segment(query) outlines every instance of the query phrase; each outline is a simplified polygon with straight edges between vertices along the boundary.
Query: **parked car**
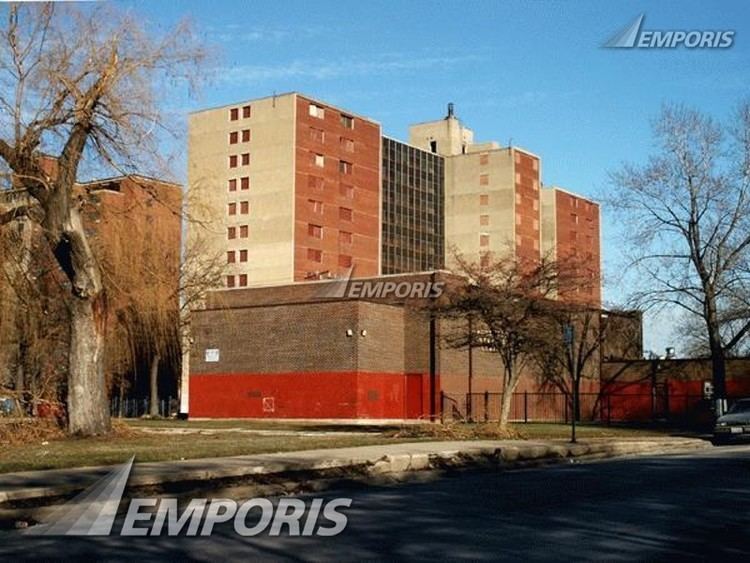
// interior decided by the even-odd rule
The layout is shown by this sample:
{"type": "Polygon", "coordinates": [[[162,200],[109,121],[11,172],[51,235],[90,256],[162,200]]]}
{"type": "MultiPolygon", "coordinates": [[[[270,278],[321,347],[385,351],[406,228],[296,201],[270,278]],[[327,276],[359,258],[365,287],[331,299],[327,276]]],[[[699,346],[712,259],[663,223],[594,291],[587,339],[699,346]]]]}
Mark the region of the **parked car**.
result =
{"type": "Polygon", "coordinates": [[[718,418],[715,423],[712,442],[716,445],[750,438],[750,398],[745,398],[737,401],[733,404],[726,414],[718,418]]]}

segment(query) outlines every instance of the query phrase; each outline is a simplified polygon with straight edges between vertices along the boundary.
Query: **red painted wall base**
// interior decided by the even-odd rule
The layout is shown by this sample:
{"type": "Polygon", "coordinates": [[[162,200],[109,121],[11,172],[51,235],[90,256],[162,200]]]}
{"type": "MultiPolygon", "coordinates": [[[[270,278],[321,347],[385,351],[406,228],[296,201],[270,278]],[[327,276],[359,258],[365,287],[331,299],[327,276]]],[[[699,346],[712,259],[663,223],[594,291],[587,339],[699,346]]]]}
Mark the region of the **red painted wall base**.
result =
{"type": "MultiPolygon", "coordinates": [[[[375,419],[416,419],[429,417],[429,374],[415,374],[353,372],[306,372],[273,374],[194,374],[190,376],[190,416],[212,418],[308,418],[375,419]]],[[[439,396],[439,378],[434,392],[439,396]]]]}

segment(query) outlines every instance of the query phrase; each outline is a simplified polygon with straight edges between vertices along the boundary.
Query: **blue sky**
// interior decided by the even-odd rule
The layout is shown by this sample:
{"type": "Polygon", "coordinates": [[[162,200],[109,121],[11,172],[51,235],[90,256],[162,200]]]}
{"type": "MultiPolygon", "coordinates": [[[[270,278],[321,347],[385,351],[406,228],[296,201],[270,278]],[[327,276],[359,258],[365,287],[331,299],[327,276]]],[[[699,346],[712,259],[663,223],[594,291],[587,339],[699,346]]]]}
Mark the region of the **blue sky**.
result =
{"type": "MultiPolygon", "coordinates": [[[[447,102],[455,102],[457,115],[475,131],[475,139],[517,144],[543,157],[543,180],[598,199],[608,191],[607,173],[625,161],[643,161],[651,149],[649,121],[666,101],[684,102],[723,119],[741,98],[750,94],[750,5],[746,2],[678,2],[449,1],[279,2],[220,1],[124,2],[155,26],[168,25],[184,16],[192,16],[204,38],[222,50],[213,77],[198,99],[188,102],[185,111],[296,89],[380,121],[386,134],[406,140],[408,124],[443,117],[447,102]],[[724,50],[608,50],[599,46],[641,13],[645,13],[644,29],[736,30],[734,47],[724,50]]],[[[623,227],[604,209],[605,300],[621,303],[628,293],[616,277],[622,258],[618,249],[623,227]]],[[[674,322],[667,313],[652,319],[646,331],[646,347],[661,350],[668,345],[679,345],[679,339],[669,331],[674,322]]]]}

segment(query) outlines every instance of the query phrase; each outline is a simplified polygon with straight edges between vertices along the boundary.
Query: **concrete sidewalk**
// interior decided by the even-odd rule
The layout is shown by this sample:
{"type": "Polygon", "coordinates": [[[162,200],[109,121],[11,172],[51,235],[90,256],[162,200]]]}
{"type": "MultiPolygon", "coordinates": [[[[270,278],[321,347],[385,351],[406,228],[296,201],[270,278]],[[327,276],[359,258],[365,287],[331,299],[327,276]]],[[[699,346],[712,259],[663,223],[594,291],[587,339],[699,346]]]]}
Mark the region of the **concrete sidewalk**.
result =
{"type": "MultiPolygon", "coordinates": [[[[420,470],[477,467],[511,468],[544,463],[565,462],[577,458],[587,459],[639,454],[654,454],[710,447],[706,441],[689,438],[658,438],[644,439],[595,439],[573,444],[562,441],[457,441],[400,443],[396,444],[228,457],[158,462],[134,463],[127,490],[142,488],[158,489],[182,484],[186,487],[197,485],[210,486],[212,481],[222,488],[233,482],[246,483],[274,476],[282,476],[287,480],[302,482],[336,473],[337,477],[377,475],[420,470]]],[[[52,503],[81,491],[110,471],[112,467],[90,467],[0,474],[0,509],[30,501],[36,504],[52,503]]]]}

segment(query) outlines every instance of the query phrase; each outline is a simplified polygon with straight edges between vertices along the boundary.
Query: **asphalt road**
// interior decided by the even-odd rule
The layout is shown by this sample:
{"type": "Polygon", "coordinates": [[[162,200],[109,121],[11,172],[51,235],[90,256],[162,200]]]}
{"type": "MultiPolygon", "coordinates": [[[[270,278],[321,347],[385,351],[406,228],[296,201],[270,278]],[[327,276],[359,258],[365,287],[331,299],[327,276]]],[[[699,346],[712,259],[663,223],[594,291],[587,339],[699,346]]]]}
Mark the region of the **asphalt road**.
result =
{"type": "Polygon", "coordinates": [[[230,525],[219,525],[211,537],[79,538],[30,537],[14,532],[0,533],[0,559],[95,558],[138,560],[198,560],[209,561],[255,559],[327,560],[348,561],[367,559],[393,560],[498,559],[523,560],[646,560],[747,558],[750,553],[750,446],[733,446],[680,455],[637,458],[500,473],[470,473],[429,482],[325,493],[324,498],[351,496],[353,505],[347,512],[349,526],[337,537],[239,537],[230,525]]]}

